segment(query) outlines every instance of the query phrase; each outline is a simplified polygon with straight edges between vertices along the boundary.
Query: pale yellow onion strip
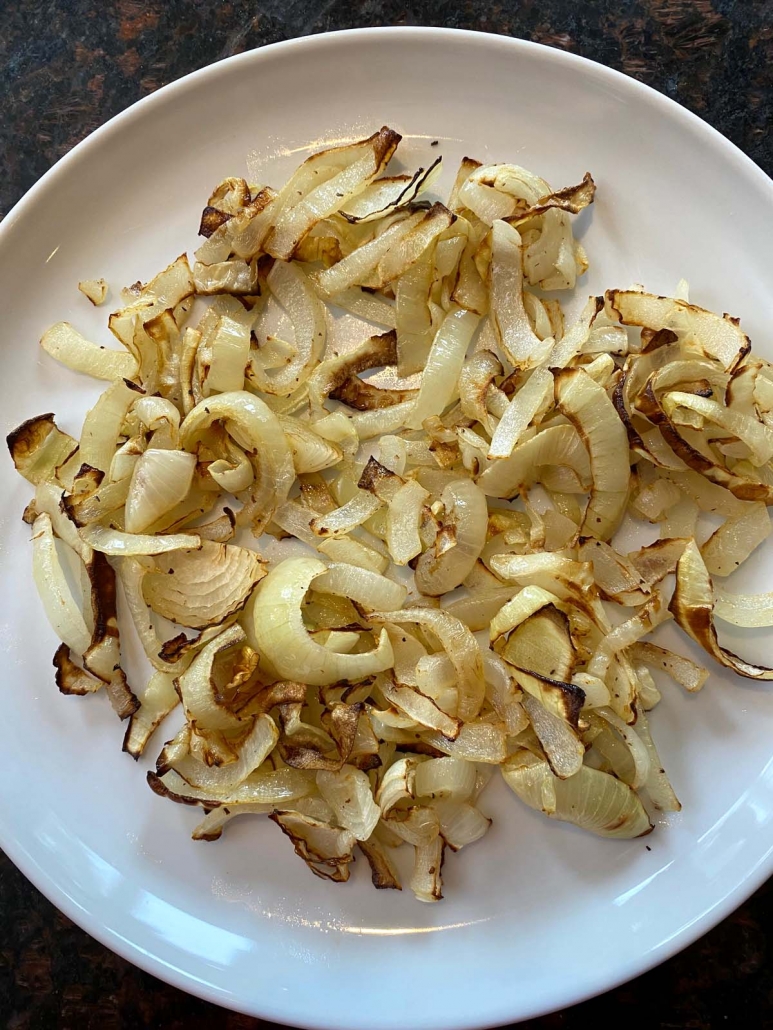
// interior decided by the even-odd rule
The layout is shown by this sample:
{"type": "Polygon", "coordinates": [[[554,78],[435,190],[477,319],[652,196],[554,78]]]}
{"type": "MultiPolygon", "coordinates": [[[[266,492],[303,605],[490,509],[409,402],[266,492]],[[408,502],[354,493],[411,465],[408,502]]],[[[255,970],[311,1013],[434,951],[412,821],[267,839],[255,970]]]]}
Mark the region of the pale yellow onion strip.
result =
{"type": "Polygon", "coordinates": [[[238,447],[229,437],[225,444],[228,454],[228,458],[217,459],[208,465],[207,471],[214,481],[225,491],[234,495],[249,489],[254,481],[254,470],[251,462],[242,448],[238,447]]]}
{"type": "Polygon", "coordinates": [[[592,589],[594,582],[592,574],[592,564],[588,562],[581,562],[553,552],[535,552],[523,554],[494,554],[488,562],[492,571],[502,579],[524,585],[534,584],[561,596],[572,596],[573,589],[588,595],[588,600],[593,599],[592,589]]]}
{"type": "Polygon", "coordinates": [[[79,447],[79,457],[83,463],[107,473],[112,462],[123,422],[129,409],[143,392],[137,387],[133,387],[125,380],[116,380],[107,388],[87,414],[84,421],[79,447]]]}
{"type": "Polygon", "coordinates": [[[759,628],[773,626],[773,592],[752,595],[734,594],[715,584],[715,594],[714,615],[723,621],[736,626],[746,628],[759,628]]]}
{"type": "Polygon", "coordinates": [[[33,578],[48,620],[57,636],[77,655],[83,655],[90,646],[91,636],[80,608],[71,593],[57,553],[51,517],[45,512],[38,515],[32,527],[32,556],[33,578]]]}
{"type": "Polygon", "coordinates": [[[562,781],[552,774],[546,761],[528,752],[521,751],[507,760],[503,766],[502,773],[506,783],[529,807],[543,811],[550,817],[571,822],[584,829],[605,837],[628,839],[648,834],[653,828],[645,810],[635,792],[621,781],[610,775],[583,765],[576,776],[562,781]]]}
{"type": "Polygon", "coordinates": [[[548,759],[552,772],[562,780],[573,777],[581,769],[585,752],[584,746],[574,729],[565,718],[550,710],[536,697],[526,693],[523,699],[522,704],[534,731],[548,759]]]}
{"type": "Polygon", "coordinates": [[[84,543],[75,525],[66,514],[62,504],[64,492],[61,488],[52,483],[44,481],[37,485],[35,495],[35,507],[38,514],[47,513],[50,517],[54,534],[75,551],[81,558],[84,565],[88,565],[93,556],[92,549],[84,543]]]}
{"type": "Polygon", "coordinates": [[[537,368],[533,372],[526,383],[513,395],[493,434],[488,453],[488,459],[500,459],[509,457],[522,434],[540,412],[545,409],[548,398],[553,399],[553,376],[547,369],[537,368]]]}
{"type": "Polygon", "coordinates": [[[393,668],[394,677],[398,683],[415,686],[418,679],[416,673],[419,660],[427,656],[427,651],[423,644],[414,637],[393,624],[387,623],[386,628],[393,646],[394,663],[393,668]]]}
{"type": "Polygon", "coordinates": [[[316,472],[333,467],[343,459],[343,453],[341,449],[321,436],[304,421],[286,415],[279,415],[279,420],[292,452],[295,470],[298,475],[316,472]]]}
{"type": "Polygon", "coordinates": [[[566,212],[553,207],[542,215],[542,225],[539,237],[525,249],[523,260],[525,275],[530,285],[538,285],[545,290],[561,290],[574,288],[578,269],[578,259],[576,246],[572,234],[570,218],[566,212]]]}
{"type": "Polygon", "coordinates": [[[273,749],[279,738],[279,732],[272,718],[264,714],[257,717],[247,735],[237,748],[238,759],[225,765],[211,767],[189,754],[172,764],[172,768],[192,786],[215,795],[232,792],[254,771],[260,767],[273,749]]]}
{"type": "Polygon", "coordinates": [[[551,604],[560,603],[559,598],[554,594],[538,586],[530,585],[523,588],[510,600],[501,607],[490,623],[490,639],[493,641],[515,628],[540,609],[551,604]]]}
{"type": "Polygon", "coordinates": [[[221,315],[216,331],[210,343],[211,353],[207,382],[208,392],[226,392],[243,389],[244,384],[245,368],[249,359],[250,341],[250,325],[225,315],[221,315]]]}
{"type": "Polygon", "coordinates": [[[593,483],[581,530],[586,535],[591,535],[601,539],[609,539],[619,526],[626,509],[630,476],[628,439],[626,431],[604,388],[597,383],[582,368],[556,372],[556,402],[559,409],[572,423],[589,451],[593,483]]]}
{"type": "Polygon", "coordinates": [[[634,778],[629,784],[634,790],[638,790],[645,785],[649,778],[651,771],[650,753],[646,745],[640,738],[634,728],[627,725],[610,707],[600,707],[596,711],[622,739],[629,751],[634,765],[634,778]]]}
{"type": "MultiPolygon", "coordinates": [[[[235,807],[227,807],[222,805],[207,812],[191,833],[191,840],[213,841],[220,839],[225,825],[238,816],[249,814],[258,814],[267,815],[275,809],[275,804],[242,804],[235,807]]],[[[302,804],[302,799],[298,799],[297,804],[302,804]]]]}
{"type": "Polygon", "coordinates": [[[410,232],[400,239],[382,256],[374,273],[368,278],[367,285],[378,288],[382,288],[404,274],[414,265],[441,234],[453,224],[454,216],[440,203],[436,203],[426,213],[423,219],[410,232]]]}
{"type": "Polygon", "coordinates": [[[350,537],[330,539],[320,542],[315,540],[318,551],[334,562],[342,562],[383,575],[389,565],[389,559],[363,543],[350,537]]]}
{"type": "Polygon", "coordinates": [[[186,498],[192,485],[196,462],[195,456],[185,451],[149,448],[138,458],[133,469],[125,505],[125,526],[128,533],[139,533],[154,523],[186,498]]]}
{"type": "Polygon", "coordinates": [[[624,325],[645,326],[653,330],[670,329],[691,336],[700,350],[707,356],[719,362],[725,370],[731,371],[750,350],[750,341],[740,328],[738,320],[726,315],[721,316],[676,298],[669,298],[631,290],[612,290],[607,293],[608,304],[624,325]]]}
{"type": "Polygon", "coordinates": [[[458,801],[467,801],[474,791],[476,782],[476,771],[473,764],[447,756],[420,763],[417,767],[415,778],[415,792],[418,797],[449,798],[458,801]]]}
{"type": "Polygon", "coordinates": [[[245,390],[222,394],[204,399],[186,416],[181,427],[181,445],[187,450],[194,450],[199,436],[215,421],[224,421],[227,430],[241,447],[251,454],[257,476],[247,503],[254,527],[260,528],[268,522],[274,509],[287,500],[295,475],[291,451],[277,417],[263,401],[245,390]]]}
{"type": "Polygon", "coordinates": [[[358,434],[361,441],[372,439],[385,433],[395,433],[403,427],[414,410],[416,401],[412,399],[384,408],[370,411],[356,412],[350,416],[350,422],[358,434]]]}
{"type": "MultiPolygon", "coordinates": [[[[439,471],[437,468],[437,461],[430,442],[430,438],[423,440],[406,440],[402,441],[405,451],[406,461],[406,465],[418,466],[435,471],[439,471]]],[[[460,473],[458,478],[464,478],[460,473]]]]}
{"type": "MultiPolygon", "coordinates": [[[[147,376],[154,384],[158,384],[160,355],[156,340],[151,337],[145,329],[154,320],[173,316],[165,314],[176,308],[194,293],[195,287],[186,255],[182,254],[136,294],[130,290],[132,302],[126,307],[111,314],[108,323],[109,329],[138,359],[142,374],[147,376]]],[[[182,309],[177,315],[182,316],[182,309]]]]}
{"type": "MultiPolygon", "coordinates": [[[[665,469],[662,474],[681,489],[697,506],[700,510],[733,518],[742,514],[746,510],[748,502],[741,500],[724,487],[707,479],[698,472],[691,469],[679,470],[665,469]]],[[[690,524],[691,514],[686,514],[685,519],[690,524]]],[[[682,536],[693,536],[693,533],[681,533],[682,536]]]]}
{"type": "Polygon", "coordinates": [[[523,302],[522,238],[516,229],[504,221],[496,220],[493,224],[491,235],[492,248],[490,297],[491,301],[491,320],[495,330],[499,346],[506,357],[514,366],[521,368],[533,367],[543,361],[552,348],[555,340],[551,337],[543,341],[538,338],[531,327],[523,302]]]}
{"type": "Polygon", "coordinates": [[[201,538],[194,533],[159,535],[131,534],[93,523],[79,530],[83,541],[95,550],[113,556],[155,555],[177,550],[198,549],[201,545],[201,538]]]}
{"type": "MultiPolygon", "coordinates": [[[[489,313],[489,291],[474,260],[481,249],[487,249],[488,226],[469,212],[466,212],[467,217],[459,216],[457,223],[466,237],[465,246],[458,260],[458,265],[450,300],[459,306],[483,316],[489,313]]],[[[476,349],[496,349],[496,341],[488,317],[476,349]]]]}
{"type": "Polygon", "coordinates": [[[439,835],[431,843],[421,846],[417,846],[415,850],[413,871],[409,883],[410,887],[418,901],[432,903],[442,899],[442,880],[441,873],[445,843],[439,835]]]}
{"type": "Polygon", "coordinates": [[[348,203],[346,209],[340,212],[347,220],[354,223],[373,221],[392,213],[399,207],[405,206],[417,198],[420,194],[429,190],[435,185],[441,173],[442,158],[438,157],[428,169],[419,168],[412,176],[408,175],[380,178],[373,181],[359,194],[348,203]]]}
{"type": "Polygon", "coordinates": [[[329,650],[339,653],[339,654],[350,653],[357,647],[360,641],[360,636],[359,632],[351,631],[342,631],[326,630],[317,633],[316,636],[320,643],[329,650]]]}
{"type": "Polygon", "coordinates": [[[231,259],[207,265],[195,261],[193,272],[196,292],[201,295],[211,295],[225,293],[249,295],[257,293],[258,287],[257,269],[254,263],[250,264],[238,258],[231,259]]]}
{"type": "Polygon", "coordinates": [[[432,415],[441,414],[457,394],[457,383],[467,349],[480,319],[471,312],[456,309],[448,313],[437,331],[424,370],[421,387],[412,412],[406,423],[408,428],[420,429],[424,420],[432,415]]]}
{"type": "MultiPolygon", "coordinates": [[[[99,522],[119,511],[125,505],[130,483],[130,474],[115,482],[103,482],[96,491],[90,494],[84,494],[81,500],[69,496],[63,500],[63,506],[69,518],[73,519],[73,524],[84,525],[94,522],[99,522]]],[[[112,517],[120,518],[120,514],[112,517]]]]}
{"type": "Polygon", "coordinates": [[[314,433],[331,443],[337,446],[345,457],[351,459],[355,457],[359,447],[359,437],[350,417],[341,410],[328,414],[312,423],[314,433]]]}
{"type": "Polygon", "coordinates": [[[406,376],[423,370],[432,344],[432,315],[429,304],[435,270],[433,248],[427,248],[424,254],[400,276],[395,287],[395,307],[397,339],[398,375],[406,376]]]}
{"type": "MultiPolygon", "coordinates": [[[[286,397],[273,397],[268,392],[263,400],[275,415],[297,415],[299,411],[305,411],[308,405],[308,383],[301,383],[300,386],[286,397]]],[[[248,375],[249,370],[247,368],[244,375],[248,375]]]]}
{"type": "Polygon", "coordinates": [[[462,411],[468,417],[481,423],[487,432],[491,432],[492,422],[486,403],[487,394],[495,377],[502,374],[503,370],[501,362],[491,351],[483,350],[474,354],[465,362],[459,375],[458,388],[462,411]]]}
{"type": "Polygon", "coordinates": [[[453,664],[458,676],[458,714],[460,719],[467,720],[474,718],[480,710],[485,696],[485,687],[482,658],[474,637],[468,628],[455,617],[440,609],[409,608],[390,613],[374,613],[369,617],[372,622],[414,623],[435,635],[453,664]]]}
{"type": "Polygon", "coordinates": [[[393,224],[373,240],[359,247],[350,254],[329,268],[315,274],[313,278],[319,290],[334,302],[335,296],[356,285],[367,277],[391,247],[409,233],[424,217],[424,211],[418,211],[405,219],[393,224]]]}
{"type": "Polygon", "coordinates": [[[438,596],[457,588],[471,572],[486,542],[488,514],[485,496],[478,486],[467,480],[462,480],[449,484],[443,491],[440,500],[445,509],[444,522],[450,522],[454,532],[454,546],[440,554],[430,547],[420,558],[415,569],[415,583],[420,592],[426,595],[438,596]]]}
{"type": "Polygon", "coordinates": [[[561,194],[566,194],[568,189],[576,191],[578,187],[570,188],[554,193],[545,179],[522,167],[511,163],[491,165],[488,169],[481,169],[472,177],[488,180],[490,176],[496,189],[524,201],[531,207],[553,204],[561,194]]]}
{"type": "Polygon", "coordinates": [[[770,534],[772,528],[767,506],[762,502],[750,504],[745,512],[737,517],[726,520],[701,546],[701,553],[709,573],[718,576],[727,576],[734,572],[770,534]]]}
{"type": "Polygon", "coordinates": [[[195,373],[197,353],[201,342],[201,333],[197,330],[187,327],[183,335],[180,357],[180,383],[182,398],[182,411],[185,416],[191,411],[199,399],[198,382],[195,373]]]}
{"type": "Polygon", "coordinates": [[[425,848],[439,840],[440,826],[437,816],[429,806],[421,806],[417,805],[408,807],[405,812],[397,811],[392,813],[387,819],[386,824],[389,831],[407,843],[417,848],[425,848]]]}
{"type": "Polygon", "coordinates": [[[451,715],[456,715],[458,703],[458,693],[456,685],[456,673],[450,660],[445,653],[422,656],[417,662],[413,679],[416,687],[434,701],[445,712],[451,715]]]}
{"type": "Polygon", "coordinates": [[[227,258],[230,252],[246,260],[250,260],[260,253],[267,234],[280,209],[279,198],[270,187],[259,188],[256,184],[251,191],[255,195],[253,200],[224,225],[214,232],[195,253],[197,260],[211,264],[227,258]]]}
{"type": "MultiPolygon", "coordinates": [[[[281,369],[296,358],[298,353],[298,348],[292,343],[273,335],[268,335],[265,340],[261,342],[254,357],[254,369],[250,369],[248,374],[253,386],[259,387],[260,381],[260,373],[273,371],[277,369],[281,369]]],[[[270,389],[268,377],[262,377],[270,389]]]]}
{"type": "Polygon", "coordinates": [[[528,440],[517,445],[510,456],[489,465],[478,475],[477,484],[488,496],[511,498],[538,479],[541,466],[554,466],[570,468],[576,472],[582,485],[591,484],[590,462],[587,451],[573,425],[558,425],[547,427],[528,440]]]}
{"type": "Polygon", "coordinates": [[[328,566],[328,570],[312,581],[311,587],[315,591],[346,597],[355,602],[372,609],[388,610],[401,608],[407,595],[407,587],[375,572],[352,565],[335,562],[328,566]]]}
{"type": "Polygon", "coordinates": [[[321,539],[311,531],[311,523],[316,516],[313,511],[305,507],[295,500],[290,500],[279,506],[274,512],[272,518],[272,523],[299,540],[313,547],[317,547],[321,539]]]}
{"type": "Polygon", "coordinates": [[[578,557],[584,561],[590,561],[593,565],[593,575],[599,590],[605,595],[621,604],[639,604],[645,601],[651,589],[629,559],[621,555],[610,545],[589,537],[578,549],[578,557]]]}
{"type": "Polygon", "coordinates": [[[648,641],[640,641],[633,645],[627,653],[632,660],[661,670],[677,682],[689,692],[697,692],[702,688],[709,676],[708,670],[682,655],[668,650],[648,641]]]}
{"type": "Polygon", "coordinates": [[[212,674],[213,665],[218,654],[245,641],[245,632],[240,626],[235,624],[224,630],[208,642],[196,656],[188,668],[179,678],[178,685],[187,720],[195,723],[203,728],[232,730],[241,728],[241,722],[235,715],[217,701],[216,689],[212,674]]]}
{"type": "Polygon", "coordinates": [[[251,601],[251,630],[259,652],[266,655],[280,676],[289,679],[297,679],[310,685],[322,686],[342,680],[356,681],[390,668],[393,662],[393,651],[386,631],[382,630],[375,650],[359,654],[336,654],[315,643],[304,628],[301,606],[307,591],[313,580],[327,571],[325,564],[313,558],[288,558],[275,567],[260,584],[251,601]]]}
{"type": "Polygon", "coordinates": [[[773,430],[750,415],[733,408],[728,408],[713,399],[699,396],[695,394],[676,391],[667,394],[663,400],[663,408],[670,419],[677,409],[684,408],[695,412],[729,432],[748,445],[751,450],[750,460],[754,466],[764,466],[773,456],[773,430]]]}
{"type": "Polygon", "coordinates": [[[352,287],[330,298],[329,303],[345,310],[367,321],[388,329],[397,329],[397,318],[395,306],[379,295],[366,292],[359,287],[352,287]]]}
{"type": "MultiPolygon", "coordinates": [[[[335,175],[362,155],[361,144],[368,141],[360,141],[356,143],[328,148],[312,154],[299,165],[276,194],[269,186],[260,191],[260,195],[267,194],[265,207],[259,212],[268,214],[268,225],[256,236],[252,231],[252,218],[243,231],[246,237],[253,236],[251,254],[257,253],[264,242],[264,237],[282,213],[289,211],[314,188],[328,181],[335,175]]],[[[249,169],[254,178],[260,178],[254,165],[249,169]]]]}
{"type": "Polygon", "coordinates": [[[134,402],[131,412],[153,436],[151,437],[152,446],[162,446],[157,440],[163,439],[163,446],[176,449],[179,443],[180,412],[174,403],[166,398],[157,396],[140,396],[134,402]]]}
{"type": "Polygon", "coordinates": [[[73,326],[66,322],[58,322],[46,331],[40,341],[41,346],[50,356],[72,370],[104,380],[132,379],[138,374],[138,364],[133,355],[128,352],[109,350],[91,342],[80,334],[73,326]]]}
{"type": "Polygon", "coordinates": [[[136,760],[141,756],[150,737],[163,720],[181,702],[174,687],[174,679],[171,674],[155,670],[140,698],[140,708],[131,715],[124,739],[122,750],[128,753],[136,760]]]}
{"type": "Polygon", "coordinates": [[[451,740],[436,731],[425,731],[422,735],[423,739],[444,754],[470,762],[481,763],[487,765],[501,765],[507,757],[507,740],[504,725],[482,721],[464,722],[456,740],[451,740]]]}
{"type": "Polygon", "coordinates": [[[510,669],[503,659],[488,649],[483,652],[484,670],[486,685],[486,695],[497,714],[502,720],[509,736],[514,736],[528,727],[528,719],[520,702],[521,690],[517,688],[510,669]]]}
{"type": "Polygon", "coordinates": [[[296,265],[283,262],[275,262],[267,278],[268,285],[273,295],[291,318],[295,335],[296,355],[275,374],[271,375],[261,371],[258,360],[252,359],[250,377],[258,388],[268,393],[286,396],[292,393],[306,380],[324,352],[326,337],[325,306],[314,291],[304,272],[296,265]]]}
{"type": "Polygon", "coordinates": [[[47,413],[27,420],[8,434],[6,441],[15,468],[26,480],[34,485],[47,480],[58,480],[63,486],[71,487],[75,475],[80,467],[78,444],[76,440],[61,431],[57,426],[52,413],[47,413]]]}
{"type": "Polygon", "coordinates": [[[251,549],[231,544],[221,544],[203,539],[200,550],[175,552],[168,557],[159,559],[143,584],[144,597],[156,613],[180,625],[200,630],[219,624],[242,609],[257,582],[265,575],[265,567],[258,554],[251,549]]]}
{"type": "Polygon", "coordinates": [[[386,681],[381,684],[382,693],[389,703],[397,708],[418,724],[441,733],[450,740],[455,740],[461,729],[460,721],[450,716],[440,708],[434,699],[421,692],[418,688],[406,685],[399,685],[386,681]]]}
{"type": "Polygon", "coordinates": [[[414,757],[406,756],[396,760],[385,772],[381,780],[376,793],[375,799],[381,810],[383,816],[387,816],[392,809],[401,801],[411,799],[414,793],[415,774],[418,762],[414,757]]]}
{"type": "Polygon", "coordinates": [[[603,298],[595,297],[590,297],[577,320],[567,330],[561,340],[555,343],[550,354],[544,364],[550,368],[564,368],[583,348],[587,341],[591,331],[591,327],[596,316],[603,307],[603,298]]]}
{"type": "Polygon", "coordinates": [[[98,306],[103,303],[106,298],[108,290],[108,283],[102,278],[96,279],[86,279],[78,282],[78,288],[91,302],[94,306],[98,306]]]}
{"type": "Polygon", "coordinates": [[[277,809],[269,815],[269,819],[277,824],[290,839],[294,846],[295,852],[316,875],[334,882],[347,882],[350,874],[349,865],[353,860],[353,850],[357,842],[355,837],[350,831],[305,815],[293,809],[277,809]]]}
{"type": "Polygon", "coordinates": [[[637,735],[648,751],[650,760],[650,771],[645,786],[653,805],[661,811],[674,812],[681,810],[681,805],[674,791],[669,779],[662,766],[661,761],[651,735],[647,716],[643,711],[639,711],[636,726],[637,735]]]}
{"type": "Polygon", "coordinates": [[[603,681],[584,672],[573,673],[571,680],[572,685],[579,687],[585,693],[584,709],[593,709],[610,705],[610,690],[603,681]]]}
{"type": "Polygon", "coordinates": [[[602,326],[591,328],[587,341],[582,345],[582,353],[593,355],[605,353],[625,356],[629,351],[629,341],[627,332],[623,326],[602,326]]]}
{"type": "Polygon", "coordinates": [[[346,763],[339,771],[319,770],[316,775],[317,788],[324,799],[332,808],[337,822],[352,833],[358,840],[364,841],[369,839],[381,817],[381,812],[373,797],[370,782],[366,773],[346,763]]]}
{"type": "Polygon", "coordinates": [[[536,334],[541,340],[553,335],[553,326],[548,315],[548,310],[542,300],[532,293],[525,290],[523,296],[525,309],[536,334]]]}
{"type": "Polygon", "coordinates": [[[138,636],[147,657],[156,670],[165,674],[176,675],[185,670],[186,661],[182,659],[174,663],[168,663],[159,657],[163,644],[150,620],[150,610],[144,598],[142,584],[144,577],[152,566],[150,562],[143,563],[141,558],[126,557],[113,560],[112,564],[116,570],[123,586],[125,601],[138,636]]]}
{"type": "Polygon", "coordinates": [[[272,809],[310,794],[314,788],[313,782],[306,773],[290,768],[271,770],[264,767],[251,774],[247,779],[230,793],[214,796],[205,791],[192,787],[174,770],[170,770],[160,777],[148,773],[148,782],[154,792],[186,804],[195,803],[207,808],[216,808],[222,805],[230,807],[260,804],[270,805],[272,809]]]}
{"type": "Polygon", "coordinates": [[[378,498],[366,491],[359,491],[352,499],[330,513],[312,519],[310,526],[313,533],[319,537],[329,538],[347,535],[354,528],[361,525],[371,517],[382,507],[382,503],[378,498]]]}
{"type": "MultiPolygon", "coordinates": [[[[495,184],[501,167],[497,165],[487,165],[475,169],[461,185],[458,192],[458,203],[473,212],[479,219],[489,225],[497,219],[506,218],[514,214],[516,210],[516,198],[508,192],[499,190],[495,184]]],[[[537,193],[528,198],[531,204],[535,202],[541,194],[537,193]]]]}
{"type": "Polygon", "coordinates": [[[297,244],[315,224],[342,208],[350,198],[357,196],[372,180],[386,164],[397,146],[400,137],[390,130],[382,130],[372,141],[365,141],[350,148],[352,161],[326,181],[312,189],[290,207],[286,204],[280,213],[265,245],[266,251],[274,257],[288,262],[297,244]]]}
{"type": "Polygon", "coordinates": [[[674,507],[682,500],[683,494],[675,484],[660,477],[643,487],[631,504],[637,514],[640,514],[652,522],[662,521],[670,511],[674,507]]]}
{"type": "Polygon", "coordinates": [[[386,468],[402,478],[405,474],[408,454],[406,441],[399,437],[392,435],[388,435],[381,438],[379,442],[378,461],[386,468]]]}
{"type": "Polygon", "coordinates": [[[636,643],[659,625],[671,618],[671,614],[657,594],[654,599],[642,607],[636,615],[617,626],[603,638],[599,647],[592,657],[587,670],[588,674],[604,680],[613,657],[620,652],[636,643]]]}
{"type": "Polygon", "coordinates": [[[460,802],[450,798],[432,801],[432,808],[440,822],[440,835],[448,846],[455,852],[481,838],[491,828],[492,820],[486,817],[473,805],[465,801],[460,802]]]}
{"type": "Polygon", "coordinates": [[[409,480],[398,488],[388,505],[387,514],[386,541],[389,552],[396,565],[405,566],[415,557],[421,553],[422,547],[419,529],[423,509],[429,499],[429,493],[415,480],[409,480]]]}

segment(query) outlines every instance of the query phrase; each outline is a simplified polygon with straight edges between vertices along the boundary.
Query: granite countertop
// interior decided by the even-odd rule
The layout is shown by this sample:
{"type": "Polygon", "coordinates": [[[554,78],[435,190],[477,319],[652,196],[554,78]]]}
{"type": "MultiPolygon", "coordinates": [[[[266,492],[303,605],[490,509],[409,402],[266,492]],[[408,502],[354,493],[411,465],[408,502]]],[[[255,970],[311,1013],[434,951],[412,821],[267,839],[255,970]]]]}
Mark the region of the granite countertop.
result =
{"type": "MultiPolygon", "coordinates": [[[[209,63],[270,42],[334,29],[382,25],[435,25],[489,31],[533,40],[589,57],[634,76],[682,103],[725,134],[769,173],[773,173],[773,141],[768,132],[773,96],[773,0],[511,0],[483,5],[467,0],[260,0],[123,0],[101,4],[94,0],[8,0],[0,5],[0,89],[4,112],[0,127],[0,216],[61,156],[114,114],[159,87],[209,63]]],[[[58,913],[0,853],[0,1026],[13,1030],[96,1030],[219,1026],[223,1030],[252,1029],[269,1024],[223,1011],[172,989],[112,954],[58,913]]],[[[773,1027],[773,967],[766,952],[773,933],[773,886],[768,884],[726,921],[679,956],[624,987],[575,1008],[523,1025],[544,1028],[574,1028],[587,1024],[668,1028],[773,1027]]]]}

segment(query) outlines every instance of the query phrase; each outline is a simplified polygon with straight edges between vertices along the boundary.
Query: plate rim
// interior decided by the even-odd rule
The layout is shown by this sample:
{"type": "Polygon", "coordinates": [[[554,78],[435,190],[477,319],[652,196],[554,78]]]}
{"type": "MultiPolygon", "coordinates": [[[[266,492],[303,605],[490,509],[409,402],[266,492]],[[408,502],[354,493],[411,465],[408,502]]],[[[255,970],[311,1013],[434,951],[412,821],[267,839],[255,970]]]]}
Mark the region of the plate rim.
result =
{"type": "MultiPolygon", "coordinates": [[[[306,50],[340,44],[356,46],[360,40],[408,37],[437,41],[463,40],[476,45],[538,54],[544,62],[576,67],[582,75],[618,85],[722,149],[734,162],[739,173],[752,179],[773,198],[773,180],[738,146],[703,119],[663,93],[629,75],[586,57],[546,45],[494,32],[427,26],[375,26],[318,33],[282,40],[218,60],[178,78],[128,106],[85,137],[60,158],[26,191],[0,222],[0,251],[17,223],[69,167],[89,157],[90,151],[130,124],[180,95],[224,73],[224,68],[260,62],[278,53],[306,50]]],[[[64,889],[25,846],[13,838],[9,827],[0,826],[0,847],[23,876],[72,922],[122,959],[190,995],[237,1012],[289,1026],[301,1025],[288,1011],[275,1009],[267,998],[261,999],[260,1012],[223,986],[201,980],[158,955],[150,953],[109,926],[64,889]]],[[[534,1000],[530,1009],[516,1017],[518,1021],[536,1018],[586,1001],[632,980],[675,956],[729,916],[773,875],[773,843],[744,878],[662,944],[617,968],[613,975],[601,971],[582,989],[558,986],[548,1002],[534,1000]]],[[[453,1023],[456,1028],[496,1027],[513,1020],[512,1002],[506,1001],[491,1009],[484,1022],[453,1023]]],[[[313,1030],[337,1030],[321,1016],[311,1019],[304,1015],[302,1025],[313,1030]]]]}

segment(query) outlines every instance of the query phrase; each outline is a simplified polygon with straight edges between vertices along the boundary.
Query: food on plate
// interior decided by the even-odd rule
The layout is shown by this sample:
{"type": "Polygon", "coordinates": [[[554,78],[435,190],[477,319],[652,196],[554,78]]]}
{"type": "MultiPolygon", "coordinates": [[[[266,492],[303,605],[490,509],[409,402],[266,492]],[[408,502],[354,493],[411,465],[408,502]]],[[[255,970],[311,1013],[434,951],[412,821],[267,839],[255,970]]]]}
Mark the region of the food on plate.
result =
{"type": "MultiPolygon", "coordinates": [[[[401,136],[386,126],[367,139],[313,153],[280,188],[230,177],[215,187],[203,211],[194,261],[182,254],[147,283],[129,286],[107,324],[120,347],[105,348],[62,321],[43,334],[42,348],[69,368],[107,382],[75,438],[49,412],[27,421],[7,437],[15,467],[36,489],[23,518],[31,526],[33,575],[47,617],[61,642],[53,659],[60,691],[79,695],[104,691],[126,727],[123,749],[138,760],[161,723],[179,708],[182,724],[163,746],[147,782],[162,798],[203,809],[193,839],[215,841],[238,815],[266,813],[316,876],[344,882],[359,850],[377,888],[410,888],[422,902],[441,899],[443,857],[479,840],[491,826],[481,795],[496,769],[526,806],[605,837],[630,838],[650,833],[654,814],[681,808],[651,736],[650,713],[662,699],[654,672],[695,693],[709,671],[651,638],[671,618],[715,661],[750,679],[773,680],[773,670],[746,661],[721,645],[716,625],[773,626],[771,596],[744,596],[720,585],[771,533],[767,506],[773,501],[773,366],[756,356],[737,320],[690,304],[683,283],[671,299],[636,287],[593,296],[571,320],[555,294],[572,292],[589,265],[572,220],[595,199],[592,177],[558,190],[522,167],[463,159],[446,203],[435,197],[442,160],[408,173],[389,173],[401,136]],[[147,657],[148,675],[126,679],[122,641],[134,634],[147,657]],[[621,544],[622,523],[648,528],[649,542],[633,551],[621,544]],[[120,590],[128,617],[118,624],[116,597],[120,590]]],[[[78,285],[95,305],[107,296],[104,280],[78,285]]]]}

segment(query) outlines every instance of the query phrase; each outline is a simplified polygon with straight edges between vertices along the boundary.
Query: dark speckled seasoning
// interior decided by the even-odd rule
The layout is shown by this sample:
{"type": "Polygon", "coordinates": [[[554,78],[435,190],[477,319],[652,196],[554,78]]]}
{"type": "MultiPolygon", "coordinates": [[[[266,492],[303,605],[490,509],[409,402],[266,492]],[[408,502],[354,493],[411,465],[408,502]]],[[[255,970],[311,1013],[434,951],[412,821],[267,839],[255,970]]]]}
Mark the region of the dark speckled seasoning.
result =
{"type": "MultiPolygon", "coordinates": [[[[773,1],[765,0],[519,0],[487,4],[456,0],[246,0],[0,0],[0,216],[61,156],[115,113],[172,80],[224,57],[279,40],[336,29],[384,25],[432,25],[481,30],[532,40],[583,55],[621,70],[679,101],[725,134],[769,173],[773,172],[773,146],[768,131],[773,101],[773,1]]],[[[0,1027],[10,1030],[204,1030],[255,1030],[270,1024],[223,1012],[163,984],[108,952],[50,906],[0,853],[0,1027]]],[[[773,933],[773,891],[769,884],[720,926],[676,958],[630,984],[583,1005],[523,1026],[571,1030],[587,1025],[674,1030],[773,1029],[773,965],[767,959],[768,934],[773,933]]]]}

